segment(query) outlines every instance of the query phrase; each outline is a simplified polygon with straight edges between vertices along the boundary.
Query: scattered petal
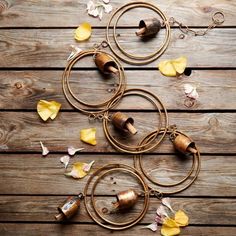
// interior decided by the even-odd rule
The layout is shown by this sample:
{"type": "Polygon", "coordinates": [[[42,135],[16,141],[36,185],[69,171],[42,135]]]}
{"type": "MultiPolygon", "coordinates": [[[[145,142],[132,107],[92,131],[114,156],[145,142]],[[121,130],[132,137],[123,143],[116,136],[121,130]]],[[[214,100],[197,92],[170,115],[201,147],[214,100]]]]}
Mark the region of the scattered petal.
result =
{"type": "Polygon", "coordinates": [[[64,157],[63,155],[60,159],[60,162],[64,164],[64,165],[66,169],[68,165],[70,160],[70,156],[66,155],[64,157]]]}
{"type": "Polygon", "coordinates": [[[60,109],[61,105],[60,103],[53,101],[49,102],[45,100],[40,100],[37,105],[37,111],[40,117],[45,121],[49,118],[51,118],[53,121],[57,115],[60,109]]]}
{"type": "Polygon", "coordinates": [[[168,208],[174,213],[175,212],[171,206],[170,202],[171,202],[170,198],[166,197],[168,198],[163,198],[162,200],[162,204],[168,208]]]}
{"type": "Polygon", "coordinates": [[[175,220],[172,219],[168,217],[163,220],[163,225],[173,228],[174,227],[178,227],[178,225],[175,221],[175,220]]]}
{"type": "Polygon", "coordinates": [[[189,223],[189,218],[184,211],[180,210],[178,210],[175,214],[175,222],[180,226],[187,226],[189,223]]]}
{"type": "Polygon", "coordinates": [[[96,145],[97,144],[96,139],[96,128],[91,128],[87,129],[84,129],[80,131],[80,139],[84,142],[92,145],[96,145]]]}
{"type": "Polygon", "coordinates": [[[85,22],[81,24],[75,31],[74,38],[78,41],[83,41],[89,39],[91,35],[92,31],[91,25],[89,23],[85,22]]]}
{"type": "Polygon", "coordinates": [[[111,1],[109,0],[103,0],[104,3],[107,4],[111,1]]]}
{"type": "Polygon", "coordinates": [[[158,226],[156,222],[154,222],[146,226],[141,227],[144,228],[146,228],[152,230],[154,232],[156,232],[158,228],[158,226]]]}
{"type": "Polygon", "coordinates": [[[187,58],[185,57],[181,57],[173,60],[165,60],[160,62],[158,66],[160,71],[163,75],[173,77],[183,73],[187,65],[187,58]]]}
{"type": "Polygon", "coordinates": [[[75,163],[74,163],[71,171],[67,173],[65,173],[66,176],[70,176],[77,179],[80,179],[84,177],[89,173],[87,172],[85,172],[84,169],[85,166],[88,165],[87,163],[77,162],[75,163]]]}
{"type": "Polygon", "coordinates": [[[112,5],[108,4],[103,4],[104,9],[105,13],[110,13],[113,9],[112,5]]]}
{"type": "Polygon", "coordinates": [[[163,220],[163,217],[161,217],[158,215],[156,215],[155,220],[156,223],[161,224],[162,224],[163,220]]]}
{"type": "Polygon", "coordinates": [[[162,218],[164,217],[162,216],[166,217],[169,217],[164,207],[165,206],[160,205],[157,210],[156,213],[156,214],[162,218]]]}
{"type": "Polygon", "coordinates": [[[98,9],[98,16],[100,20],[102,20],[103,12],[103,7],[96,8],[98,9]]]}
{"type": "Polygon", "coordinates": [[[184,89],[185,95],[189,98],[191,98],[197,100],[199,97],[199,95],[197,91],[195,86],[193,86],[190,84],[184,84],[184,89]]]}
{"type": "Polygon", "coordinates": [[[94,2],[90,0],[87,4],[87,11],[90,11],[95,9],[96,7],[95,8],[95,3],[94,2]]]}
{"type": "Polygon", "coordinates": [[[79,54],[79,53],[83,50],[73,45],[70,45],[70,46],[72,50],[72,51],[68,58],[67,57],[67,61],[71,60],[72,59],[79,54]]]}
{"type": "Polygon", "coordinates": [[[180,234],[180,228],[178,227],[169,227],[165,225],[162,225],[161,232],[162,235],[165,236],[174,236],[180,234]]]}
{"type": "Polygon", "coordinates": [[[85,172],[89,172],[92,166],[95,162],[96,161],[92,161],[88,164],[85,164],[83,168],[83,169],[85,172]]]}
{"type": "Polygon", "coordinates": [[[46,146],[45,147],[41,141],[40,140],[40,144],[42,149],[42,156],[46,156],[49,152],[48,148],[46,146]]]}
{"type": "Polygon", "coordinates": [[[83,148],[79,148],[77,149],[71,146],[72,147],[68,147],[68,154],[72,156],[76,154],[75,153],[80,151],[85,149],[83,148]]]}

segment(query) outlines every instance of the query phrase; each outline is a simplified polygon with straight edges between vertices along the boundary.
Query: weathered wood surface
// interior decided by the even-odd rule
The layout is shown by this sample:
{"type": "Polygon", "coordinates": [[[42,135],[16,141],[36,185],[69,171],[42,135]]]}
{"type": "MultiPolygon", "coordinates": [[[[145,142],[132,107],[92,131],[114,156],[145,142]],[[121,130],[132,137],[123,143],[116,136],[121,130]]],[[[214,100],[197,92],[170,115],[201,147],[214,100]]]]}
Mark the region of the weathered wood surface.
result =
{"type": "MultiPolygon", "coordinates": [[[[50,150],[55,152],[60,151],[66,151],[69,145],[84,147],[86,152],[114,152],[115,150],[107,141],[104,135],[101,122],[98,121],[89,123],[87,116],[77,112],[61,112],[53,122],[50,121],[45,123],[41,120],[36,112],[0,112],[0,131],[1,135],[0,144],[0,149],[2,152],[29,151],[41,151],[39,141],[42,141],[50,150]],[[80,141],[80,129],[94,127],[98,130],[96,136],[98,142],[96,146],[91,146],[80,141]]],[[[175,113],[169,113],[170,124],[176,124],[180,130],[186,133],[197,143],[202,153],[236,153],[235,139],[236,113],[175,113]]],[[[134,117],[136,124],[136,128],[140,131],[134,136],[125,136],[109,125],[109,129],[112,135],[122,142],[131,145],[139,142],[150,132],[156,129],[156,125],[159,124],[157,117],[157,113],[152,112],[148,113],[142,112],[130,112],[129,115],[134,117]],[[149,119],[143,114],[148,114],[149,119]]],[[[173,146],[169,141],[167,137],[164,143],[155,151],[160,152],[174,152],[173,146]]]]}
{"type": "MultiPolygon", "coordinates": [[[[211,70],[192,70],[191,76],[184,76],[180,79],[162,76],[158,71],[147,71],[148,76],[144,76],[144,71],[128,71],[125,72],[127,79],[127,88],[142,88],[152,92],[158,96],[168,109],[187,110],[187,109],[196,110],[226,110],[235,109],[236,91],[235,80],[236,74],[236,70],[221,70],[217,71],[211,70]],[[198,102],[191,108],[186,108],[184,104],[184,95],[183,86],[186,82],[197,86],[197,90],[199,94],[198,102]]],[[[36,104],[39,99],[56,100],[62,104],[62,110],[71,110],[72,108],[66,100],[62,92],[61,83],[62,70],[50,71],[31,71],[0,71],[0,109],[8,110],[9,109],[36,109],[36,104]]],[[[114,88],[114,84],[118,81],[113,78],[106,79],[96,70],[89,71],[82,70],[74,71],[71,75],[70,80],[73,86],[73,89],[79,97],[88,102],[92,102],[104,99],[108,99],[113,93],[109,92],[114,88]]],[[[147,109],[149,103],[145,103],[144,99],[140,99],[139,105],[147,109]]],[[[129,97],[129,102],[135,107],[136,103],[131,101],[138,99],[137,96],[129,97]]],[[[129,108],[127,102],[122,102],[118,108],[129,108]]]]}
{"type": "MultiPolygon", "coordinates": [[[[76,44],[83,49],[93,48],[94,43],[102,42],[105,38],[105,29],[94,29],[92,37],[87,42],[83,42],[78,45],[73,38],[73,33],[74,29],[34,29],[30,30],[20,29],[10,30],[12,29],[5,29],[0,31],[0,49],[1,53],[0,64],[1,68],[17,67],[21,68],[26,67],[40,68],[41,67],[60,67],[64,68],[66,64],[66,59],[70,52],[70,44],[76,44]]],[[[169,47],[161,58],[161,60],[166,59],[175,58],[183,55],[188,57],[188,67],[215,67],[219,68],[230,67],[236,67],[236,62],[232,58],[236,58],[236,51],[233,50],[236,46],[235,36],[236,32],[236,28],[222,29],[213,29],[208,35],[201,37],[196,37],[189,35],[183,39],[179,39],[180,31],[175,28],[172,32],[172,37],[169,47]]],[[[135,34],[133,29],[123,29],[117,32],[120,33],[119,40],[126,49],[131,53],[136,53],[144,55],[153,53],[154,48],[157,48],[157,44],[161,43],[162,33],[158,36],[160,39],[155,38],[145,43],[140,40],[135,34]]],[[[85,67],[90,68],[95,65],[90,56],[76,64],[77,67],[85,67]]],[[[145,66],[145,67],[156,68],[160,59],[145,66]]],[[[134,66],[128,65],[128,67],[136,67],[134,66]]]]}
{"type": "MultiPolygon", "coordinates": [[[[30,222],[55,222],[54,217],[58,212],[57,210],[58,204],[64,202],[66,197],[64,196],[0,196],[0,222],[12,222],[19,221],[30,222]]],[[[224,225],[235,225],[236,219],[236,200],[232,199],[212,199],[206,198],[203,200],[200,198],[184,199],[186,198],[172,198],[173,208],[177,210],[181,208],[187,213],[190,219],[190,225],[200,224],[215,225],[215,224],[224,225]]],[[[140,198],[140,202],[126,214],[118,213],[117,214],[105,215],[108,218],[120,222],[123,220],[131,219],[135,218],[142,208],[143,200],[140,198]]],[[[152,198],[150,202],[150,206],[148,212],[140,223],[146,224],[151,222],[155,216],[156,210],[160,203],[160,201],[152,198]]],[[[72,222],[85,223],[93,223],[92,219],[88,215],[82,203],[79,213],[72,219],[72,222]]],[[[96,197],[96,205],[98,208],[99,212],[102,212],[102,206],[110,207],[111,208],[114,197],[96,197]]]]}
{"type": "MultiPolygon", "coordinates": [[[[26,236],[32,235],[32,231],[34,236],[49,235],[64,235],[68,236],[73,235],[77,235],[79,234],[85,236],[95,236],[100,235],[98,236],[110,235],[110,234],[118,236],[134,236],[138,234],[143,233],[148,236],[152,236],[153,232],[143,229],[142,230],[142,226],[137,226],[125,231],[119,231],[115,232],[115,231],[106,230],[96,225],[86,224],[67,225],[53,224],[30,224],[2,223],[0,226],[0,232],[2,236],[21,236],[22,234],[26,236]]],[[[236,228],[234,227],[214,227],[190,226],[181,230],[181,236],[198,236],[213,235],[217,236],[228,235],[234,235],[236,228]]]]}
{"type": "MultiPolygon", "coordinates": [[[[2,154],[0,158],[0,178],[1,194],[50,194],[57,195],[62,194],[66,195],[71,194],[76,194],[84,189],[88,176],[80,180],[75,180],[64,176],[65,171],[63,166],[60,162],[60,157],[65,154],[50,154],[45,158],[41,157],[41,154],[2,154]]],[[[210,156],[202,155],[202,165],[200,174],[196,182],[188,189],[177,195],[184,196],[199,196],[236,197],[235,161],[236,162],[235,156],[210,156]]],[[[144,165],[147,169],[147,171],[152,173],[152,177],[165,183],[169,183],[178,180],[186,174],[191,164],[191,160],[185,160],[172,155],[157,155],[153,156],[147,155],[144,160],[144,165]]],[[[72,164],[77,161],[88,162],[95,160],[93,170],[110,163],[123,163],[132,166],[133,162],[132,156],[122,155],[108,155],[80,154],[71,159],[68,171],[70,170],[72,164]]],[[[102,181],[97,190],[96,194],[104,194],[104,189],[106,189],[106,194],[113,195],[115,191],[119,191],[123,185],[127,188],[134,187],[135,182],[137,185],[133,178],[126,175],[120,175],[114,172],[114,176],[109,176],[102,181]]]]}
{"type": "MultiPolygon", "coordinates": [[[[1,0],[0,3],[6,7],[0,10],[0,19],[1,23],[0,27],[75,27],[83,21],[88,21],[94,26],[101,26],[105,27],[110,16],[111,15],[105,13],[101,22],[97,18],[89,17],[86,12],[86,8],[87,0],[75,1],[62,1],[64,0],[50,1],[44,0],[40,1],[26,0],[28,1],[14,0],[15,1],[7,0],[1,0]]],[[[231,0],[230,1],[224,0],[212,0],[205,2],[200,0],[196,0],[188,2],[181,0],[176,1],[174,0],[168,1],[168,3],[164,0],[157,1],[151,0],[153,1],[145,1],[157,5],[168,17],[174,17],[185,24],[192,26],[206,26],[210,23],[211,17],[216,11],[220,11],[224,12],[226,20],[223,26],[236,26],[235,14],[236,6],[235,1],[231,0]]],[[[120,22],[120,26],[137,26],[141,16],[149,17],[153,12],[141,9],[136,9],[136,11],[130,11],[128,21],[126,15],[120,22]]],[[[119,7],[123,4],[130,2],[129,0],[123,0],[121,5],[120,0],[115,0],[111,2],[114,9],[119,7]]]]}

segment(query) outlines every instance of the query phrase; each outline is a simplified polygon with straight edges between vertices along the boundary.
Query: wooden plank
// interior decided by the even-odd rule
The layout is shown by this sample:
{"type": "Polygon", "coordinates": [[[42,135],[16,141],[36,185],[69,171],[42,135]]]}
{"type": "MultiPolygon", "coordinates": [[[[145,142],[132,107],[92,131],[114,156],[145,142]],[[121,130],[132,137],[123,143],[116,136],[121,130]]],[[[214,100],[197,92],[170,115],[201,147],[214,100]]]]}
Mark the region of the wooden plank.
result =
{"type": "MultiPolygon", "coordinates": [[[[152,92],[157,95],[168,109],[174,109],[183,110],[187,109],[184,104],[184,99],[183,84],[188,83],[196,85],[199,96],[198,102],[191,108],[192,110],[216,109],[220,110],[235,109],[235,105],[232,101],[236,101],[236,90],[234,78],[236,77],[236,70],[192,70],[192,74],[179,79],[162,76],[158,71],[146,71],[147,76],[143,77],[143,71],[132,71],[126,70],[127,84],[127,88],[141,88],[152,92]]],[[[61,91],[62,87],[60,79],[62,75],[62,71],[0,71],[0,93],[1,95],[0,108],[5,110],[12,109],[36,109],[36,102],[41,99],[52,100],[56,100],[62,104],[62,109],[66,109],[71,110],[72,108],[66,100],[61,91]]],[[[74,91],[82,99],[88,102],[98,101],[102,99],[108,99],[113,93],[109,92],[114,88],[114,84],[117,80],[112,78],[108,79],[103,79],[102,75],[97,70],[91,71],[80,70],[72,73],[70,79],[74,91]]],[[[136,95],[134,98],[129,97],[129,103],[122,102],[120,108],[128,108],[130,102],[135,106],[136,102],[132,102],[133,99],[137,99],[136,95]]],[[[144,99],[140,99],[139,104],[143,103],[144,99]]]]}
{"type": "MultiPolygon", "coordinates": [[[[97,121],[89,123],[87,116],[77,112],[61,112],[54,121],[43,122],[36,112],[0,112],[0,129],[1,133],[0,148],[1,152],[30,151],[36,151],[41,152],[41,148],[39,143],[40,139],[52,151],[66,151],[69,145],[84,147],[86,152],[113,152],[115,151],[105,138],[101,122],[97,121]],[[94,127],[97,129],[96,138],[98,142],[96,146],[91,146],[80,141],[80,129],[94,127]]],[[[235,139],[236,113],[169,113],[170,124],[176,124],[180,130],[189,135],[196,143],[199,146],[202,153],[236,153],[235,139]]],[[[126,112],[126,114],[134,118],[138,133],[134,136],[125,135],[114,129],[110,123],[108,127],[111,133],[118,140],[124,144],[137,145],[142,139],[159,125],[159,116],[154,112],[126,112]]],[[[167,136],[164,143],[155,151],[165,153],[174,152],[173,147],[167,136]]]]}
{"type": "MultiPolygon", "coordinates": [[[[45,67],[60,67],[64,68],[66,64],[66,59],[70,53],[69,45],[75,44],[73,37],[73,29],[39,29],[29,30],[19,29],[17,30],[1,30],[0,39],[1,42],[0,47],[1,52],[0,67],[4,68],[9,67],[32,67],[36,68],[45,67]]],[[[183,40],[179,38],[180,32],[176,28],[172,32],[172,38],[168,49],[161,58],[161,60],[166,59],[175,58],[184,54],[188,59],[188,67],[236,67],[236,63],[233,59],[236,55],[236,51],[231,49],[236,48],[236,43],[235,39],[236,29],[215,29],[206,36],[202,37],[186,36],[183,40]]],[[[152,53],[155,48],[162,43],[163,31],[156,37],[145,43],[135,36],[134,29],[121,29],[116,33],[120,33],[119,40],[124,48],[128,49],[128,52],[146,55],[152,53]]],[[[79,44],[82,49],[87,49],[93,47],[94,43],[102,42],[105,38],[105,29],[94,29],[93,34],[90,40],[79,44]]],[[[76,66],[92,68],[94,64],[92,57],[87,57],[82,60],[76,66]]],[[[156,68],[160,59],[146,66],[156,68]]],[[[130,65],[128,67],[136,67],[130,65]]]]}
{"type": "MultiPolygon", "coordinates": [[[[62,1],[64,0],[50,1],[45,0],[39,1],[35,1],[31,0],[23,1],[18,0],[14,1],[6,0],[0,0],[1,4],[6,6],[0,12],[0,27],[76,27],[81,21],[81,20],[90,22],[94,26],[106,26],[111,14],[104,14],[102,21],[99,21],[97,18],[89,17],[86,12],[86,6],[87,2],[86,0],[76,1],[62,1]]],[[[167,17],[175,17],[177,20],[189,25],[196,26],[207,26],[210,22],[211,17],[215,11],[223,11],[226,19],[224,26],[235,26],[236,24],[234,14],[236,7],[235,1],[217,0],[211,0],[207,2],[204,2],[200,0],[188,1],[180,0],[176,1],[172,0],[167,3],[163,0],[158,1],[158,3],[154,1],[148,1],[158,6],[163,12],[167,14],[167,17]]],[[[138,25],[138,21],[140,20],[140,16],[148,17],[153,15],[151,10],[136,9],[135,11],[131,11],[128,16],[128,21],[127,19],[127,15],[120,21],[120,25],[123,26],[138,25]]],[[[115,0],[111,2],[114,9],[115,9],[130,1],[126,0],[119,1],[115,0]]]]}
{"type": "MultiPolygon", "coordinates": [[[[55,155],[51,154],[45,158],[35,154],[2,154],[0,157],[0,177],[1,194],[54,194],[52,195],[62,194],[67,195],[72,194],[74,195],[83,190],[88,178],[88,176],[80,180],[75,180],[64,176],[65,171],[60,161],[60,157],[64,154],[59,154],[55,155]]],[[[235,156],[204,156],[202,158],[202,165],[200,174],[198,178],[192,186],[178,195],[183,196],[220,196],[235,197],[236,189],[236,183],[234,167],[236,161],[235,156]]],[[[180,179],[186,174],[189,169],[191,164],[191,160],[184,160],[172,155],[157,155],[153,156],[147,155],[148,160],[143,162],[145,170],[154,178],[164,183],[173,183],[180,179]]],[[[108,176],[99,184],[96,194],[104,194],[104,189],[106,195],[113,195],[115,190],[117,192],[122,190],[122,188],[132,188],[140,186],[134,179],[134,178],[121,173],[114,173],[110,176],[108,176]]],[[[107,155],[81,154],[71,159],[69,169],[75,161],[89,162],[95,159],[95,163],[91,173],[98,168],[110,163],[121,163],[132,166],[133,162],[132,156],[122,155],[107,155]]]]}
{"type": "MultiPolygon", "coordinates": [[[[58,214],[57,208],[59,204],[63,203],[67,197],[63,196],[0,196],[0,221],[3,222],[38,222],[42,221],[47,222],[55,222],[54,215],[58,214]]],[[[187,213],[190,219],[190,224],[213,225],[219,224],[222,225],[234,225],[236,220],[236,200],[230,199],[187,198],[172,198],[172,207],[177,210],[182,208],[187,213]]],[[[134,219],[142,209],[143,199],[140,199],[139,203],[136,204],[133,209],[131,209],[124,214],[118,212],[115,214],[107,214],[106,217],[117,222],[123,221],[127,221],[127,219],[134,219]]],[[[160,204],[160,200],[151,198],[149,209],[141,223],[146,224],[152,222],[156,214],[156,209],[160,204]]],[[[85,223],[91,223],[93,222],[87,213],[83,204],[82,204],[78,213],[71,220],[72,222],[85,223]]],[[[96,197],[96,205],[100,213],[103,208],[112,209],[112,202],[116,198],[112,197],[96,197]]]]}
{"type": "MultiPolygon", "coordinates": [[[[28,224],[2,223],[0,226],[0,232],[2,236],[11,236],[23,235],[27,236],[32,235],[32,232],[34,232],[34,236],[49,235],[67,235],[65,236],[77,235],[82,232],[84,236],[96,235],[103,236],[110,234],[118,236],[134,236],[141,233],[146,233],[144,234],[148,236],[154,235],[152,231],[146,229],[142,229],[142,226],[136,226],[128,230],[122,231],[112,231],[106,230],[96,225],[86,224],[80,225],[73,225],[67,224],[63,225],[59,224],[28,224]]],[[[192,226],[188,226],[188,227],[181,229],[181,235],[186,236],[213,235],[217,236],[228,235],[234,235],[236,228],[234,227],[212,227],[192,226]]]]}

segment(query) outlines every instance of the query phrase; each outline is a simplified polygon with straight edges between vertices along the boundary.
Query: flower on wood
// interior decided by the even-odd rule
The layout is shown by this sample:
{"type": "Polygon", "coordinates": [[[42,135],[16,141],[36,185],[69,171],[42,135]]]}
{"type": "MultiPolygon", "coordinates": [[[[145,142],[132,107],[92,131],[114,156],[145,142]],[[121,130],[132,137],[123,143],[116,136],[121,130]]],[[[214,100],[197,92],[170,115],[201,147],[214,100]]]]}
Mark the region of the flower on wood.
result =
{"type": "Polygon", "coordinates": [[[81,151],[85,149],[83,148],[75,148],[71,146],[69,147],[68,148],[68,154],[71,156],[75,155],[75,153],[81,151]]]}
{"type": "Polygon", "coordinates": [[[42,149],[42,156],[44,156],[45,157],[49,152],[48,148],[45,146],[44,145],[40,140],[40,144],[42,149]]]}
{"type": "Polygon", "coordinates": [[[37,111],[40,117],[45,121],[47,121],[49,118],[53,120],[54,119],[55,119],[60,109],[61,105],[61,104],[55,101],[49,101],[51,102],[44,100],[40,100],[37,105],[37,111]]]}
{"type": "Polygon", "coordinates": [[[90,128],[86,129],[82,129],[80,132],[80,137],[81,141],[82,141],[89,144],[94,145],[95,145],[97,144],[96,139],[96,128],[90,128]]]}
{"type": "Polygon", "coordinates": [[[75,31],[74,34],[74,38],[78,41],[84,41],[90,38],[90,37],[92,33],[92,28],[90,24],[86,22],[82,23],[75,31]]]}
{"type": "Polygon", "coordinates": [[[65,168],[66,169],[68,165],[70,160],[70,156],[66,155],[64,157],[63,155],[60,159],[60,162],[64,164],[65,168]]]}

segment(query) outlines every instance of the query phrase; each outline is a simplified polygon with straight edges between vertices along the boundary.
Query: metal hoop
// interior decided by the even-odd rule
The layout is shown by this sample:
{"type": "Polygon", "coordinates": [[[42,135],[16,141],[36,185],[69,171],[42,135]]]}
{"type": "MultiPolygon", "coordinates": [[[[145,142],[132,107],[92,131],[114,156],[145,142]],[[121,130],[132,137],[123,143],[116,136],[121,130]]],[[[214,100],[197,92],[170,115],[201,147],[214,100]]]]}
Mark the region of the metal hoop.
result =
{"type": "MultiPolygon", "coordinates": [[[[168,116],[167,111],[163,104],[159,99],[159,98],[150,92],[142,89],[129,89],[124,91],[123,97],[131,95],[137,95],[143,97],[149,101],[155,106],[155,110],[157,110],[160,118],[159,127],[154,131],[155,133],[150,140],[146,143],[134,146],[129,146],[117,141],[110,133],[108,126],[108,121],[104,119],[103,122],[103,129],[106,137],[111,144],[117,149],[122,152],[124,152],[132,154],[138,154],[146,152],[151,150],[158,146],[159,144],[163,139],[166,133],[168,126],[168,116]],[[164,131],[159,139],[160,140],[155,141],[155,140],[161,129],[163,127],[164,131]]],[[[115,99],[108,104],[108,106],[113,106],[113,103],[117,103],[115,99]]],[[[109,116],[109,110],[108,108],[104,115],[109,116]]]]}
{"type": "Polygon", "coordinates": [[[142,65],[147,64],[155,60],[162,55],[167,48],[169,44],[170,40],[170,26],[167,18],[161,10],[157,7],[156,6],[149,3],[143,2],[133,2],[124,5],[116,10],[112,15],[109,21],[108,22],[106,29],[106,39],[109,46],[112,52],[119,58],[125,62],[131,64],[138,65],[142,65]],[[149,55],[145,56],[136,55],[130,54],[123,49],[119,43],[117,39],[116,32],[117,25],[119,20],[123,14],[131,9],[135,8],[139,8],[137,7],[147,8],[152,10],[156,13],[161,17],[163,22],[165,22],[166,34],[165,39],[163,43],[159,49],[158,49],[153,53],[149,55]],[[113,38],[117,47],[123,55],[119,54],[113,47],[110,40],[109,35],[109,28],[111,27],[111,23],[112,21],[118,13],[120,13],[116,19],[116,20],[113,27],[113,38]],[[128,59],[124,57],[124,55],[128,57],[128,59]],[[133,60],[130,59],[135,59],[133,60]]]}
{"type": "Polygon", "coordinates": [[[143,218],[146,213],[148,209],[149,201],[149,190],[142,176],[137,170],[132,167],[122,164],[108,164],[97,170],[91,175],[86,184],[84,191],[84,201],[85,207],[87,212],[93,220],[101,226],[108,229],[115,230],[123,230],[131,227],[137,223],[143,218]],[[108,220],[99,213],[96,208],[95,203],[94,196],[94,192],[99,181],[102,177],[109,173],[116,171],[124,171],[134,176],[139,180],[142,185],[144,194],[144,205],[142,210],[136,218],[131,221],[122,223],[118,223],[108,220]],[[98,177],[93,185],[91,192],[91,201],[88,201],[88,190],[89,186],[92,181],[97,175],[98,177]],[[91,202],[93,210],[95,210],[96,217],[93,215],[90,209],[90,203],[88,202],[91,202]],[[107,223],[111,224],[110,225],[103,223],[99,221],[98,217],[103,220],[107,223]],[[104,173],[101,172],[105,171],[104,173]],[[98,174],[102,173],[101,175],[98,174]]]}
{"type": "Polygon", "coordinates": [[[62,82],[63,92],[68,102],[74,107],[83,113],[87,115],[91,115],[100,114],[104,113],[108,108],[104,108],[108,103],[115,99],[116,99],[117,103],[121,98],[124,92],[126,84],[126,81],[123,67],[117,58],[109,53],[98,50],[87,50],[80,53],[68,63],[66,67],[62,76],[62,82]],[[101,103],[94,104],[90,104],[82,100],[75,95],[71,88],[69,80],[70,75],[72,67],[74,66],[74,64],[82,58],[87,56],[94,55],[99,52],[104,53],[105,53],[113,59],[118,69],[119,75],[119,83],[115,93],[112,97],[105,101],[101,103]],[[87,106],[89,108],[97,109],[99,108],[101,110],[97,111],[89,111],[84,108],[80,107],[79,105],[87,106]]]}
{"type": "MultiPolygon", "coordinates": [[[[160,192],[164,195],[169,195],[181,192],[186,189],[196,180],[198,175],[200,171],[200,163],[201,165],[200,154],[198,148],[197,149],[197,154],[193,154],[193,160],[191,169],[188,172],[186,176],[179,181],[171,184],[166,184],[158,182],[160,181],[155,180],[149,176],[145,169],[144,169],[142,161],[142,155],[135,155],[134,158],[134,164],[135,168],[139,168],[141,172],[149,181],[158,186],[165,187],[172,187],[180,185],[189,180],[195,170],[193,177],[185,186],[173,191],[162,191],[160,192]]],[[[153,135],[155,135],[154,131],[152,134],[150,134],[143,139],[141,143],[149,142],[147,141],[152,138],[153,135]]],[[[191,140],[187,135],[179,131],[175,131],[176,134],[181,134],[187,137],[191,140]]],[[[173,133],[171,131],[167,131],[168,135],[169,134],[173,133]]],[[[149,188],[155,190],[153,191],[158,191],[160,190],[156,190],[149,186],[149,188]]],[[[163,132],[165,131],[161,131],[160,133],[163,132]]]]}

